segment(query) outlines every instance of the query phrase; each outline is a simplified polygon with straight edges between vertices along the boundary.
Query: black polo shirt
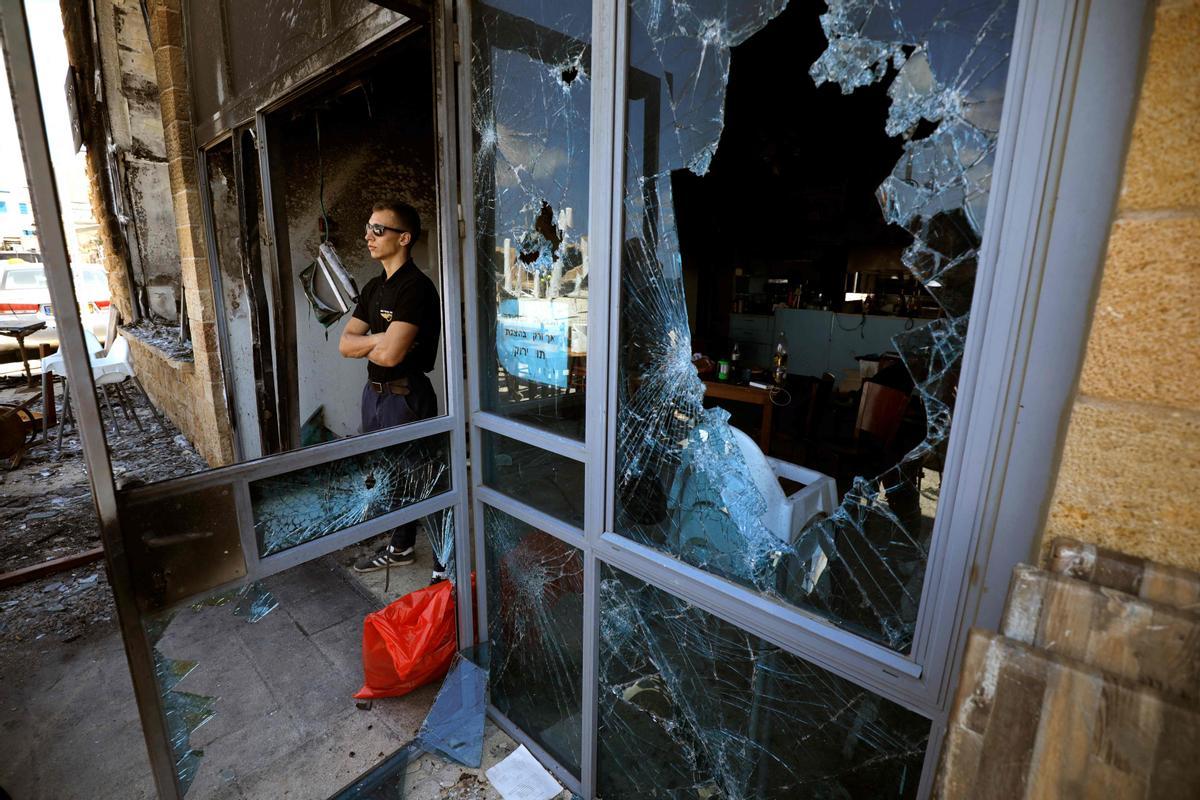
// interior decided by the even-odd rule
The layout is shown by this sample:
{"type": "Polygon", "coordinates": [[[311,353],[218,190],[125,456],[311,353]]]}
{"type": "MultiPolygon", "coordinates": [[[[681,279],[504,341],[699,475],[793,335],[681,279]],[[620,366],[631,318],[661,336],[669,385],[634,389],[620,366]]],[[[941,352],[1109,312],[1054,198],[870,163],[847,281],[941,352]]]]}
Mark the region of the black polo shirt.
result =
{"type": "Polygon", "coordinates": [[[389,278],[382,272],[368,282],[361,292],[352,316],[367,323],[371,333],[383,333],[392,322],[407,322],[418,327],[417,337],[402,362],[394,367],[385,367],[368,361],[368,380],[384,382],[426,373],[432,370],[435,363],[441,327],[441,310],[438,292],[433,282],[410,259],[389,278]]]}

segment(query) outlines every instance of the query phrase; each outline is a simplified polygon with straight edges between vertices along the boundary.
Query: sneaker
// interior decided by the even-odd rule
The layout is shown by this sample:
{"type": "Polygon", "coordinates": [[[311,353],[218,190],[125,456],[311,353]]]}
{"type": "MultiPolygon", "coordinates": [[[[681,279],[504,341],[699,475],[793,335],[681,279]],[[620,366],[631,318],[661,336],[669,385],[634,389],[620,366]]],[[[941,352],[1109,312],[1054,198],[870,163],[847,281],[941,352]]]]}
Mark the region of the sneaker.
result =
{"type": "Polygon", "coordinates": [[[415,553],[412,547],[397,552],[390,544],[377,551],[374,555],[365,556],[357,561],[353,566],[354,572],[365,573],[396,566],[405,566],[415,562],[415,553]]]}

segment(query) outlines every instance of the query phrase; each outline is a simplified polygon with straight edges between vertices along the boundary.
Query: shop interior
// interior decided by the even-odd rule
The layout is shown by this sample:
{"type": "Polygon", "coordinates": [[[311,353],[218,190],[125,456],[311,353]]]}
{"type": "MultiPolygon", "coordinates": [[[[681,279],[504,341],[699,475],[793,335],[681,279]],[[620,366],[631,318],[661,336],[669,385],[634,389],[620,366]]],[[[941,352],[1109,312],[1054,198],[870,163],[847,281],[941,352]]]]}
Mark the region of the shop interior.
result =
{"type": "MultiPolygon", "coordinates": [[[[913,236],[884,220],[875,192],[901,156],[903,139],[886,135],[884,127],[889,105],[885,80],[844,96],[835,85],[816,86],[807,76],[780,82],[777,54],[790,51],[796,63],[812,63],[827,44],[811,5],[796,3],[732,52],[723,135],[708,173],[701,177],[683,169],[672,174],[672,182],[691,332],[697,368],[706,383],[706,406],[720,405],[731,413],[733,424],[754,439],[765,454],[834,476],[843,495],[856,475],[875,475],[924,438],[924,416],[909,375],[897,356],[893,337],[928,323],[944,312],[900,260],[913,236]]],[[[923,122],[912,136],[925,136],[933,126],[923,122]]]]}

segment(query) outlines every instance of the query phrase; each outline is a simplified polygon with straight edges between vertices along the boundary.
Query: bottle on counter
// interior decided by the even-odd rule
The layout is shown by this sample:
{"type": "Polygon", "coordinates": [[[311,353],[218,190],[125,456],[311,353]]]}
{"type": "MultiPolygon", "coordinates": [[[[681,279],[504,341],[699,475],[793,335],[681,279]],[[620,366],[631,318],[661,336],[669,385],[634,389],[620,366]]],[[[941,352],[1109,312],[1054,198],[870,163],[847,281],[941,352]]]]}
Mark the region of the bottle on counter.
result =
{"type": "Polygon", "coordinates": [[[740,367],[740,360],[741,356],[739,344],[735,341],[732,348],[730,357],[731,367],[734,372],[740,367]]]}
{"type": "Polygon", "coordinates": [[[788,350],[786,335],[782,330],[778,336],[772,358],[772,380],[777,386],[781,386],[786,382],[788,371],[787,372],[788,350]]]}

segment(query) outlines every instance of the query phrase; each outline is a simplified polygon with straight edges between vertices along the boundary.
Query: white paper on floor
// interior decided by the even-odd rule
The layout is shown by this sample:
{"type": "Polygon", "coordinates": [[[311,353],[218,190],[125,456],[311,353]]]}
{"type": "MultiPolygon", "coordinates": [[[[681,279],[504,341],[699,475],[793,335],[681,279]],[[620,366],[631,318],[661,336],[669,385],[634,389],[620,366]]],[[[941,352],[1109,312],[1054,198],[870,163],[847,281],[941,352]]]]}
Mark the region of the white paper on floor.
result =
{"type": "Polygon", "coordinates": [[[551,775],[532,755],[522,744],[516,751],[486,771],[487,778],[505,800],[550,800],[562,792],[562,787],[551,775]]]}

